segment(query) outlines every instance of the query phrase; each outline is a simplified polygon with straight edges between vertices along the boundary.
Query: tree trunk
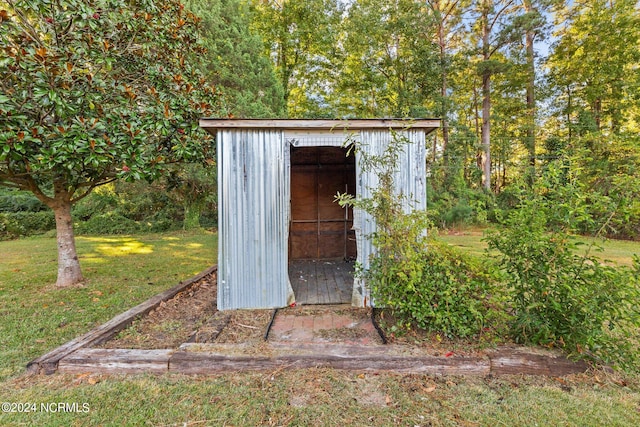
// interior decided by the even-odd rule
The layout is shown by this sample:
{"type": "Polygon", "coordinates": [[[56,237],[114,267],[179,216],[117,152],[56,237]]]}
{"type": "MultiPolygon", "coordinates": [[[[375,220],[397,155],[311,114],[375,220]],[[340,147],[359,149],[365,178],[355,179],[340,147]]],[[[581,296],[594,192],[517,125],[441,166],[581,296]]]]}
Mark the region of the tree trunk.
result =
{"type": "Polygon", "coordinates": [[[566,120],[568,127],[568,140],[570,144],[572,140],[572,127],[573,127],[571,122],[572,106],[572,96],[571,87],[567,85],[567,115],[566,120]]]}
{"type": "Polygon", "coordinates": [[[57,237],[58,255],[58,273],[56,287],[67,287],[81,284],[84,280],[77,255],[71,213],[71,203],[66,200],[56,200],[52,208],[55,216],[57,237]]]}
{"type": "MultiPolygon", "coordinates": [[[[535,179],[536,157],[535,122],[536,109],[535,90],[535,63],[534,44],[535,32],[530,29],[525,32],[527,67],[527,85],[526,92],[527,114],[528,116],[526,133],[527,137],[527,147],[529,158],[529,170],[528,177],[529,185],[532,186],[535,179]]],[[[534,10],[530,0],[524,0],[525,10],[528,13],[534,10]]]]}
{"type": "Polygon", "coordinates": [[[440,50],[440,63],[442,76],[441,77],[441,104],[443,144],[442,148],[445,167],[448,165],[448,150],[447,150],[449,142],[448,115],[447,91],[448,87],[447,75],[446,44],[444,29],[444,23],[441,19],[438,29],[438,42],[440,50]]]}
{"type": "Polygon", "coordinates": [[[491,172],[490,123],[490,110],[491,106],[490,99],[490,75],[487,71],[483,76],[482,89],[483,94],[482,105],[482,120],[481,139],[483,151],[482,163],[483,169],[482,180],[482,184],[485,189],[489,191],[491,190],[491,172]]]}
{"type": "MultiPolygon", "coordinates": [[[[484,68],[482,74],[482,118],[481,141],[483,151],[482,164],[483,168],[482,179],[482,185],[487,191],[491,191],[491,173],[490,120],[491,101],[490,100],[490,92],[491,70],[484,68]]],[[[491,29],[489,23],[489,13],[490,9],[487,4],[483,4],[482,17],[481,15],[482,25],[482,43],[483,59],[486,65],[491,56],[490,49],[490,35],[491,29]]]]}
{"type": "Polygon", "coordinates": [[[595,120],[596,124],[596,130],[599,131],[601,130],[601,121],[602,103],[600,98],[599,98],[594,101],[592,110],[593,110],[595,120]]]}

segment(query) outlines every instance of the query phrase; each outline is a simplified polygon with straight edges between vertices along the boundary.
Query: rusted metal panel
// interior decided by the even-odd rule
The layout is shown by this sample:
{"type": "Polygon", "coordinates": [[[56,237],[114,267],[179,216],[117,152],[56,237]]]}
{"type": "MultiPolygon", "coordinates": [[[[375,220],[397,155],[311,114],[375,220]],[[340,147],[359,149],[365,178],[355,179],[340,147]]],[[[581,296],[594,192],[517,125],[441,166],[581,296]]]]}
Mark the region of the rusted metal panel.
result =
{"type": "Polygon", "coordinates": [[[218,306],[220,310],[243,308],[270,308],[286,306],[292,292],[288,279],[288,234],[290,187],[289,180],[289,148],[284,139],[283,130],[274,129],[233,129],[219,131],[217,135],[219,202],[219,251],[218,306]]]}

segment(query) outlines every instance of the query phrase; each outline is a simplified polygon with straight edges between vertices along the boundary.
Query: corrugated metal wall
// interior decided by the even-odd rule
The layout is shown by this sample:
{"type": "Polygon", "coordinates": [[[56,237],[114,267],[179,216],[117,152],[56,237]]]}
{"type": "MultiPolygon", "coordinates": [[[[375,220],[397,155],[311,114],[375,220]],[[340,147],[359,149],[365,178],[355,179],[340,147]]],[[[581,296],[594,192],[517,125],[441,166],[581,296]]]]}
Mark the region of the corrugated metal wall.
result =
{"type": "MultiPolygon", "coordinates": [[[[290,204],[290,143],[312,147],[311,138],[286,137],[283,129],[228,129],[217,132],[219,201],[218,310],[242,308],[270,308],[287,306],[293,295],[288,276],[288,247],[290,204]]],[[[409,196],[413,202],[405,208],[426,209],[426,147],[424,130],[397,131],[411,142],[404,147],[396,177],[397,191],[409,196]]],[[[365,237],[375,230],[375,224],[368,214],[354,210],[354,227],[356,231],[358,261],[366,268],[374,248],[365,237]]],[[[393,136],[388,130],[360,130],[357,137],[362,143],[360,148],[368,154],[381,155],[393,136]]],[[[375,171],[362,171],[361,154],[356,153],[357,193],[359,197],[369,197],[378,180],[375,171]]],[[[370,304],[370,295],[364,283],[356,282],[352,300],[353,305],[361,306],[370,304]]],[[[330,142],[317,138],[316,146],[338,145],[333,136],[330,142]]]]}
{"type": "Polygon", "coordinates": [[[219,204],[218,310],[242,308],[270,308],[286,306],[288,298],[292,292],[288,277],[288,232],[290,192],[289,151],[282,130],[253,130],[237,129],[217,131],[219,204]]]}
{"type": "MultiPolygon", "coordinates": [[[[403,146],[403,150],[398,159],[398,168],[394,178],[397,193],[404,195],[404,207],[406,211],[414,209],[426,209],[426,147],[425,134],[423,130],[407,130],[395,132],[396,137],[405,138],[409,143],[403,146]]],[[[375,170],[363,170],[362,157],[382,155],[394,136],[388,130],[368,130],[360,132],[361,148],[364,154],[356,154],[357,193],[358,197],[366,198],[371,197],[371,190],[378,185],[378,176],[375,170]]],[[[369,258],[374,252],[374,247],[370,241],[364,237],[374,232],[376,228],[375,222],[371,216],[365,212],[355,209],[354,214],[354,228],[356,232],[357,250],[357,260],[366,270],[369,266],[369,258]]],[[[352,304],[356,306],[367,306],[371,304],[370,291],[362,280],[356,279],[352,300],[352,304]]]]}

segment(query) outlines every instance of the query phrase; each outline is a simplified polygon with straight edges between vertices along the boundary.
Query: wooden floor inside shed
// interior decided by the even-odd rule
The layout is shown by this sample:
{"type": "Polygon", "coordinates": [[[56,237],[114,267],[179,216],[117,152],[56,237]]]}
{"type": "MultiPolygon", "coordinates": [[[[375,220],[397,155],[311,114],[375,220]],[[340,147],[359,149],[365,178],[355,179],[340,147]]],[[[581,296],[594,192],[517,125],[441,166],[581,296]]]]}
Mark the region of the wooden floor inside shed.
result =
{"type": "Polygon", "coordinates": [[[351,304],[354,278],[353,274],[354,268],[354,262],[326,260],[292,260],[289,264],[289,276],[297,304],[351,304]]]}

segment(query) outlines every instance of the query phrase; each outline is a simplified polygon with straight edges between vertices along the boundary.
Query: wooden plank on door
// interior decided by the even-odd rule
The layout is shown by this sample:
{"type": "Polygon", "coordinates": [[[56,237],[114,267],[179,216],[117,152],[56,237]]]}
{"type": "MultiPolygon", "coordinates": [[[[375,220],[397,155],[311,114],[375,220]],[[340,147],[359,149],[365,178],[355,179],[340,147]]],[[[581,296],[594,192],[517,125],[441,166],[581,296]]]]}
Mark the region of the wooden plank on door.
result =
{"type": "Polygon", "coordinates": [[[289,246],[291,259],[313,259],[317,258],[318,252],[318,241],[317,222],[291,222],[290,227],[289,246]]]}
{"type": "Polygon", "coordinates": [[[302,167],[292,167],[291,174],[291,218],[293,221],[300,220],[316,220],[318,207],[317,204],[317,175],[315,171],[302,167]]]}

